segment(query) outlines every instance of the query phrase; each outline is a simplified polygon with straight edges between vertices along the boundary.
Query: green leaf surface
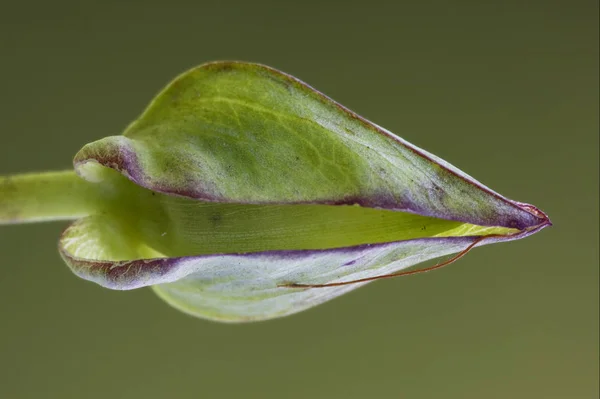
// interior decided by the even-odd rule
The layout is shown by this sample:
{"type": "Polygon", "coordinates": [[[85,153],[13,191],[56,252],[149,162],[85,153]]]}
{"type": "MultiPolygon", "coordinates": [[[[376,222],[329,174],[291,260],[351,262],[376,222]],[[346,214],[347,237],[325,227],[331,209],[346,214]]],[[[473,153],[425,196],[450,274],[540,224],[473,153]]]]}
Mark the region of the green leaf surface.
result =
{"type": "Polygon", "coordinates": [[[177,78],[163,90],[140,117],[127,128],[123,136],[109,137],[85,146],[75,157],[75,167],[85,177],[85,163],[93,161],[118,170],[135,182],[151,190],[215,202],[280,204],[289,203],[356,204],[369,207],[399,210],[480,225],[522,228],[539,224],[544,218],[488,189],[455,168],[355,114],[293,77],[261,65],[233,62],[220,62],[203,65],[187,72],[177,78]]]}

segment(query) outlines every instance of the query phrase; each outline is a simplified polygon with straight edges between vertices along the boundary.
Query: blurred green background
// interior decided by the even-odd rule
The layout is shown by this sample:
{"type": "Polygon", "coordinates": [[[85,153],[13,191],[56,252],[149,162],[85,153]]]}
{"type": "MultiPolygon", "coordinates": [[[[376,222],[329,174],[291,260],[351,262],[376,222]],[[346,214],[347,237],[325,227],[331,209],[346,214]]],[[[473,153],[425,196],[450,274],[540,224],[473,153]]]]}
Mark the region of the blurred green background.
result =
{"type": "Polygon", "coordinates": [[[156,92],[174,76],[193,66],[210,60],[233,59],[261,62],[297,76],[362,115],[452,163],[509,198],[533,203],[549,214],[555,226],[525,240],[479,248],[458,263],[439,272],[374,283],[321,306],[287,318],[247,325],[226,325],[194,319],[169,308],[148,289],[125,292],[110,291],[74,277],[60,259],[55,245],[64,223],[0,227],[0,398],[598,398],[598,1],[526,2],[406,2],[378,1],[318,3],[232,0],[184,2],[37,1],[3,4],[0,11],[0,174],[70,167],[71,158],[83,144],[119,132],[139,114],[156,92]]]}

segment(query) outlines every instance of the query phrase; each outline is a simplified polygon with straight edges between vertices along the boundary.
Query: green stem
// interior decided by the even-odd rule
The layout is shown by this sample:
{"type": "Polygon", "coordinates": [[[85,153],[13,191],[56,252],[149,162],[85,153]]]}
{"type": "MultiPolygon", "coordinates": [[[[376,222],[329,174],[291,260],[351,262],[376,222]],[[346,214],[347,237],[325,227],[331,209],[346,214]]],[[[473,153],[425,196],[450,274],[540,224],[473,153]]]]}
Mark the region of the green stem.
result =
{"type": "Polygon", "coordinates": [[[59,171],[16,175],[0,177],[0,224],[10,224],[60,220],[73,220],[91,214],[97,208],[99,197],[98,185],[88,182],[76,175],[74,171],[59,171]]]}

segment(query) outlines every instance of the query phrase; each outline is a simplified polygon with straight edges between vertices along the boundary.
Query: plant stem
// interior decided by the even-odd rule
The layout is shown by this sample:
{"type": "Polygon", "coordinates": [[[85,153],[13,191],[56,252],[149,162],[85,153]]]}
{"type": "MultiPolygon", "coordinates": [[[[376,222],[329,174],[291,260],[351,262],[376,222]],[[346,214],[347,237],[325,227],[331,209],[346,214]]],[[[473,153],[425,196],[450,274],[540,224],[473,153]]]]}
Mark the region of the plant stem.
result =
{"type": "Polygon", "coordinates": [[[0,224],[11,224],[61,220],[73,220],[93,213],[97,206],[100,195],[97,184],[88,182],[77,176],[75,171],[65,171],[24,174],[0,177],[0,224]]]}

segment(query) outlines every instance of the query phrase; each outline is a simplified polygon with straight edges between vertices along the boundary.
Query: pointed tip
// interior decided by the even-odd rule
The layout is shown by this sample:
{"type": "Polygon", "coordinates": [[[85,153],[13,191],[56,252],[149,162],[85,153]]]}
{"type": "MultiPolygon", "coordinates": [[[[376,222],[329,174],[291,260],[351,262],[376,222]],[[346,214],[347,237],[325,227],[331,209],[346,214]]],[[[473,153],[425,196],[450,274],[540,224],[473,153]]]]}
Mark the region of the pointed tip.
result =
{"type": "Polygon", "coordinates": [[[542,227],[549,227],[553,225],[547,214],[535,206],[525,203],[519,203],[519,205],[522,209],[526,211],[535,217],[537,221],[536,225],[530,226],[531,228],[542,227]]]}

